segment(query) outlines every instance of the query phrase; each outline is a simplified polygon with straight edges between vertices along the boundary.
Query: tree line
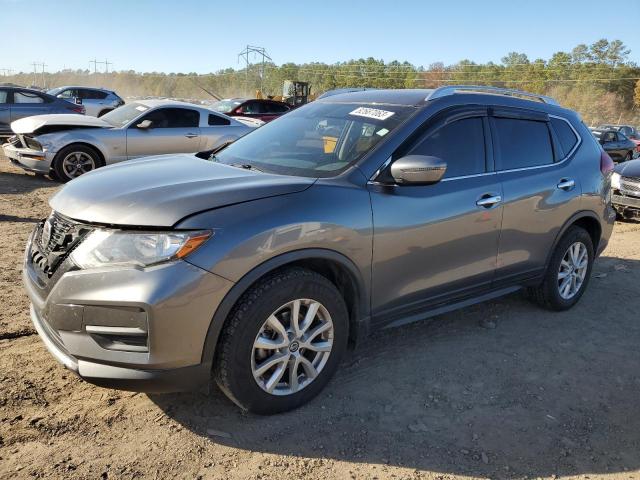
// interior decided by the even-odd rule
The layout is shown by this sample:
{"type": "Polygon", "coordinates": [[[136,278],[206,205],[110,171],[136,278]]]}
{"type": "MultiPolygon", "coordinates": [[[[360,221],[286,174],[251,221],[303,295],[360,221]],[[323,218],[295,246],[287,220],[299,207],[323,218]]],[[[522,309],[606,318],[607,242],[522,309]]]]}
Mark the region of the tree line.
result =
{"type": "Polygon", "coordinates": [[[46,86],[75,85],[97,86],[112,89],[124,97],[162,97],[201,100],[212,99],[212,94],[219,97],[252,96],[260,89],[265,95],[282,95],[283,81],[296,80],[309,82],[315,95],[334,88],[355,87],[392,88],[434,88],[439,86],[461,84],[486,85],[519,89],[554,97],[563,105],[579,111],[588,124],[611,122],[640,124],[640,67],[629,59],[630,51],[622,41],[602,39],[590,45],[581,44],[567,52],[556,52],[548,59],[531,59],[523,52],[508,52],[498,64],[492,62],[481,64],[465,59],[452,65],[436,62],[425,67],[397,61],[386,62],[371,57],[332,64],[316,62],[301,64],[253,64],[244,69],[225,69],[210,74],[119,71],[107,73],[91,73],[87,70],[69,70],[35,75],[25,72],[3,78],[5,81],[24,85],[40,84],[43,78],[46,86]]]}

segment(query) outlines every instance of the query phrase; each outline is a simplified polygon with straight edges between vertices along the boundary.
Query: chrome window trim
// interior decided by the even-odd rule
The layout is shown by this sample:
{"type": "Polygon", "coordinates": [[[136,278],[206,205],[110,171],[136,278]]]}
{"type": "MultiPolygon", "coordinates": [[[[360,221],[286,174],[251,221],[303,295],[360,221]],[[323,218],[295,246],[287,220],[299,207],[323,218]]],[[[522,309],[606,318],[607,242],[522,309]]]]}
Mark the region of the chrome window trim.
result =
{"type": "MultiPolygon", "coordinates": [[[[476,174],[445,178],[440,181],[443,182],[465,179],[498,174],[524,171],[551,167],[563,164],[574,154],[582,143],[583,139],[579,133],[567,119],[558,115],[548,114],[549,118],[554,118],[566,122],[577,137],[577,141],[571,151],[560,160],[549,164],[512,169],[498,170],[476,174]]],[[[378,185],[397,185],[395,184],[386,184],[375,180],[378,176],[392,161],[392,157],[390,156],[368,181],[367,184],[378,185]]]]}

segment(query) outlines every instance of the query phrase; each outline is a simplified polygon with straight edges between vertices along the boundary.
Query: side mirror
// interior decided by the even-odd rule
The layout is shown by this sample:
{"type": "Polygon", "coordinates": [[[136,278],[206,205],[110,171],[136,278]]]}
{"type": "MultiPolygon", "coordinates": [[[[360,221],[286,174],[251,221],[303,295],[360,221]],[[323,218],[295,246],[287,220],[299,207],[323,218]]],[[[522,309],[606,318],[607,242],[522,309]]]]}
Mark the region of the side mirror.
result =
{"type": "Polygon", "coordinates": [[[153,122],[150,120],[144,120],[135,126],[139,129],[141,129],[145,130],[151,128],[153,122]]]}
{"type": "Polygon", "coordinates": [[[74,103],[78,105],[81,105],[82,103],[82,99],[79,97],[74,97],[74,103]]]}
{"type": "Polygon", "coordinates": [[[398,184],[403,185],[427,185],[436,183],[440,181],[446,171],[447,165],[445,161],[437,157],[418,155],[409,155],[396,160],[391,166],[391,175],[398,184]]]}

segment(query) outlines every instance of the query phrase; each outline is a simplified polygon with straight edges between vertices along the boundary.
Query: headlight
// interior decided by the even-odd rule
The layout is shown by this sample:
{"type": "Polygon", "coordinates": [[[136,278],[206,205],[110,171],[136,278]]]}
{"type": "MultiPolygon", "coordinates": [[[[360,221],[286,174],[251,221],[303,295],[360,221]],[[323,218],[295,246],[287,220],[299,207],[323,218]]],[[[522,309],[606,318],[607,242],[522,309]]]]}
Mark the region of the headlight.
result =
{"type": "Polygon", "coordinates": [[[110,266],[137,266],[144,267],[184,257],[196,250],[201,245],[213,234],[209,231],[187,232],[137,232],[99,229],[90,233],[71,254],[71,258],[74,263],[82,268],[92,268],[110,266]]]}
{"type": "Polygon", "coordinates": [[[620,188],[620,182],[621,176],[618,172],[614,172],[611,177],[611,187],[614,189],[619,190],[620,188]]]}

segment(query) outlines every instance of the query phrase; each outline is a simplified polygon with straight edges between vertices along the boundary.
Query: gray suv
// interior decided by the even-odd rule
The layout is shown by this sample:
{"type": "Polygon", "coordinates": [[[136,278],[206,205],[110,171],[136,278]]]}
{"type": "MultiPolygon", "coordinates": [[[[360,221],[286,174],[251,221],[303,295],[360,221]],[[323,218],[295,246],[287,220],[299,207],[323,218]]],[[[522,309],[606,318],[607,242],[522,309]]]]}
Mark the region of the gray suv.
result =
{"type": "Polygon", "coordinates": [[[557,105],[553,99],[510,90],[459,86],[428,90],[375,90],[338,94],[304,106],[260,128],[204,160],[193,156],[159,157],[106,167],[73,180],[51,199],[52,215],[36,227],[25,250],[24,280],[31,302],[32,321],[47,347],[60,362],[89,382],[108,387],[155,392],[194,389],[208,384],[212,374],[220,388],[240,407],[260,414],[286,411],[307,402],[323,388],[337,369],[346,350],[371,330],[401,325],[526,288],[537,302],[555,311],[571,308],[587,288],[594,259],[607,245],[615,217],[609,200],[612,163],[576,114],[557,105]]]}
{"type": "Polygon", "coordinates": [[[68,101],[74,103],[80,103],[85,107],[87,116],[99,117],[125,104],[124,100],[114,92],[106,89],[77,86],[64,86],[49,90],[47,93],[51,95],[68,101]]]}

